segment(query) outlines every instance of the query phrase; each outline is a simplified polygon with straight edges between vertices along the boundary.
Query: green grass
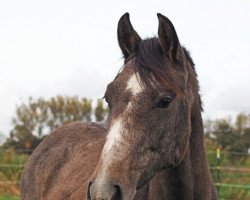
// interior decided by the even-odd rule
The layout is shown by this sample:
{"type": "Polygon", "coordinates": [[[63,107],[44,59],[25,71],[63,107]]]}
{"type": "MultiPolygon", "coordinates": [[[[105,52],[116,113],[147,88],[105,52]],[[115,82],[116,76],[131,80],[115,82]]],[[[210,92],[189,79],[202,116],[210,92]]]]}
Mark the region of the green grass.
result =
{"type": "Polygon", "coordinates": [[[220,199],[231,200],[249,200],[250,198],[250,189],[233,188],[220,187],[219,192],[220,199]]]}
{"type": "Polygon", "coordinates": [[[0,200],[19,200],[19,197],[15,196],[12,196],[6,195],[4,196],[0,196],[0,200]]]}
{"type": "MultiPolygon", "coordinates": [[[[246,172],[234,170],[220,170],[220,177],[217,181],[217,168],[210,170],[216,182],[228,184],[228,186],[222,184],[219,188],[220,200],[249,200],[250,198],[250,183],[249,184],[250,176],[250,172],[246,172]],[[242,185],[246,188],[230,187],[229,184],[238,185],[238,186],[242,185]]],[[[7,185],[0,185],[0,200],[18,200],[19,190],[19,182],[23,168],[23,167],[17,165],[16,167],[0,167],[0,182],[9,181],[14,183],[7,185]]],[[[219,165],[223,167],[229,167],[250,168],[250,156],[248,155],[247,157],[239,156],[233,159],[230,158],[230,155],[222,153],[221,158],[219,165]]],[[[0,164],[24,164],[27,162],[29,155],[25,154],[18,154],[11,150],[5,151],[0,151],[0,164]]],[[[216,155],[215,151],[208,153],[209,167],[217,167],[216,155]]]]}
{"type": "MultiPolygon", "coordinates": [[[[250,198],[250,182],[249,184],[250,176],[250,172],[234,170],[230,170],[222,169],[218,171],[217,169],[211,169],[212,176],[214,177],[215,182],[218,182],[224,184],[224,185],[219,186],[219,196],[221,200],[249,200],[250,198]],[[219,181],[217,177],[217,176],[217,172],[219,172],[219,181]]],[[[211,167],[215,167],[219,164],[219,166],[223,167],[244,168],[249,168],[250,166],[250,157],[246,155],[242,156],[243,155],[234,155],[234,157],[232,160],[232,155],[223,153],[221,154],[221,158],[220,162],[221,163],[217,163],[216,158],[216,154],[215,152],[211,153],[212,152],[208,153],[209,166],[211,167]]]]}
{"type": "Polygon", "coordinates": [[[13,150],[8,149],[10,150],[0,150],[0,195],[0,200],[7,199],[14,200],[18,199],[19,191],[19,182],[23,168],[23,164],[27,162],[29,155],[25,154],[18,154],[13,150]],[[8,184],[3,183],[8,181],[8,184]]]}

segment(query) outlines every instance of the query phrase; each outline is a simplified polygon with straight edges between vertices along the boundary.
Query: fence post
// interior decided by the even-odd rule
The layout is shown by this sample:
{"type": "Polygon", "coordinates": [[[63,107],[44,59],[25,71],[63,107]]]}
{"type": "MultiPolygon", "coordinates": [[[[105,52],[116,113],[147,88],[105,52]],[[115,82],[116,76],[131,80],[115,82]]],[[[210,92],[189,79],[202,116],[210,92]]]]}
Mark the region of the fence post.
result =
{"type": "Polygon", "coordinates": [[[220,170],[221,172],[220,168],[221,156],[221,152],[220,148],[217,148],[216,151],[216,163],[217,165],[216,170],[217,168],[216,173],[216,180],[217,184],[216,182],[218,195],[220,198],[220,190],[219,192],[220,188],[220,181],[221,183],[220,178],[220,170]]]}

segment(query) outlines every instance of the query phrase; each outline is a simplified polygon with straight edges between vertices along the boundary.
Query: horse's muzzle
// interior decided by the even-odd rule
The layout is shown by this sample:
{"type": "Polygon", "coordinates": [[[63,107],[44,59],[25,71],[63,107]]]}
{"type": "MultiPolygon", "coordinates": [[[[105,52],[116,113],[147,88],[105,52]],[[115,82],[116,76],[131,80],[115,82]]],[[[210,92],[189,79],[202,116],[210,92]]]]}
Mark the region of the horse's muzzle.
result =
{"type": "Polygon", "coordinates": [[[102,182],[102,183],[95,181],[94,182],[90,181],[88,186],[87,195],[87,200],[122,200],[122,194],[121,189],[119,185],[115,185],[108,181],[102,182]]]}

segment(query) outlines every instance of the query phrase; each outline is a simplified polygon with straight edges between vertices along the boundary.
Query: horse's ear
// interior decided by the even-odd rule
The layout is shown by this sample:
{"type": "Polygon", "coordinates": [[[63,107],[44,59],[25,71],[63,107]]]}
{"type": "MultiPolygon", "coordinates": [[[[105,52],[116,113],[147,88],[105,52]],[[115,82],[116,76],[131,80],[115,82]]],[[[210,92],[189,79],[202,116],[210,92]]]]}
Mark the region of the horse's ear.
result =
{"type": "Polygon", "coordinates": [[[159,13],[157,13],[158,18],[159,22],[158,33],[158,37],[160,45],[164,53],[172,60],[177,61],[183,64],[185,61],[184,57],[185,59],[184,53],[180,44],[177,34],[173,25],[171,21],[166,17],[159,13]]]}
{"type": "Polygon", "coordinates": [[[118,30],[117,28],[118,39],[119,45],[121,49],[125,59],[129,57],[130,55],[135,53],[141,40],[140,36],[139,36],[135,30],[134,30],[129,18],[129,13],[125,13],[120,19],[118,23],[118,30]]]}

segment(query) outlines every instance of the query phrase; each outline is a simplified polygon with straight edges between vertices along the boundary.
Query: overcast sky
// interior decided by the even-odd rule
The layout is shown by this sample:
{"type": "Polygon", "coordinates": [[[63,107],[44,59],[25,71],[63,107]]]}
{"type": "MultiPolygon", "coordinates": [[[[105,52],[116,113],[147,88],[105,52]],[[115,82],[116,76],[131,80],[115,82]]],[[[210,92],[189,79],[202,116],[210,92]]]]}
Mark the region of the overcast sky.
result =
{"type": "Polygon", "coordinates": [[[191,55],[195,61],[205,109],[204,118],[215,118],[230,115],[234,115],[239,112],[250,112],[250,0],[227,0],[191,1],[155,0],[147,1],[131,0],[121,1],[117,0],[93,1],[79,0],[75,1],[49,0],[38,1],[30,0],[9,0],[0,2],[0,132],[9,134],[11,118],[14,114],[15,106],[23,101],[27,101],[28,97],[49,97],[57,95],[77,95],[82,97],[99,98],[103,96],[106,86],[114,77],[122,65],[121,53],[118,47],[116,34],[117,22],[122,14],[129,12],[133,26],[142,37],[156,36],[158,24],[156,13],[160,12],[169,18],[175,26],[181,43],[191,51],[191,55]]]}

